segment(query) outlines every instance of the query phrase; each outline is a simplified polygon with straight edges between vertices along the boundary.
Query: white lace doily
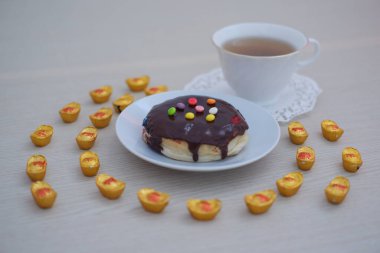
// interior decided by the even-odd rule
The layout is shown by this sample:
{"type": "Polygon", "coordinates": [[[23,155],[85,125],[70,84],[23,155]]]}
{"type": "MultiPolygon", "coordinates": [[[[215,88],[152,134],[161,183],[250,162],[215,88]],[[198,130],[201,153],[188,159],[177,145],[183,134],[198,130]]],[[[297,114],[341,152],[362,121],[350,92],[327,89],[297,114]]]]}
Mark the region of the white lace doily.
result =
{"type": "MultiPolygon", "coordinates": [[[[297,74],[294,74],[290,83],[281,94],[278,100],[273,104],[262,106],[279,122],[288,122],[295,117],[313,110],[318,96],[322,91],[315,81],[308,77],[297,74]]],[[[189,84],[185,85],[184,90],[193,90],[216,91],[219,93],[223,93],[231,95],[236,95],[236,92],[229,86],[224,77],[221,69],[215,69],[207,73],[195,77],[189,84]]]]}

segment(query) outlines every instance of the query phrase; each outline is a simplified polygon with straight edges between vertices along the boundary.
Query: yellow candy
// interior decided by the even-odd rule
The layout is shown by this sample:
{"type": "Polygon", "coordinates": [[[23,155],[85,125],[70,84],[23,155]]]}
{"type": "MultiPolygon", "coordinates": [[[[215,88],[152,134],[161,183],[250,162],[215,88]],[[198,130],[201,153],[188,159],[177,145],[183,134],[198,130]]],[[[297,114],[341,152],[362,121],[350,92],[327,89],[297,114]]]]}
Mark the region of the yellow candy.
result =
{"type": "Polygon", "coordinates": [[[66,104],[59,112],[62,119],[65,123],[71,123],[77,120],[78,117],[80,112],[81,107],[79,103],[73,102],[72,103],[66,104]]]}
{"type": "Polygon", "coordinates": [[[338,140],[342,135],[344,132],[344,130],[339,127],[334,121],[330,120],[323,120],[321,123],[322,135],[323,133],[324,138],[328,140],[329,141],[334,142],[338,140]]]}
{"type": "Polygon", "coordinates": [[[148,86],[150,79],[151,78],[147,75],[143,75],[143,76],[132,78],[130,78],[126,79],[126,84],[128,85],[129,89],[136,92],[137,91],[142,91],[148,86]]]}
{"type": "Polygon", "coordinates": [[[115,112],[120,113],[128,106],[134,101],[134,97],[130,94],[126,93],[126,94],[120,97],[113,102],[113,105],[115,112]]]}
{"type": "Polygon", "coordinates": [[[37,182],[31,184],[31,192],[34,199],[37,205],[41,208],[48,208],[52,207],[55,201],[57,194],[54,190],[48,183],[41,181],[37,181],[37,182]]]}
{"type": "Polygon", "coordinates": [[[113,114],[111,108],[109,108],[105,107],[100,109],[95,113],[90,115],[89,117],[91,121],[96,128],[104,128],[108,126],[111,120],[113,114]]]}
{"type": "Polygon", "coordinates": [[[31,140],[36,146],[41,147],[48,145],[50,143],[53,133],[53,127],[49,125],[40,125],[30,136],[31,140]]]}
{"type": "Polygon", "coordinates": [[[42,181],[44,178],[46,174],[47,161],[45,157],[42,155],[32,155],[28,160],[27,162],[26,171],[27,174],[32,181],[42,181]]]}
{"type": "Polygon", "coordinates": [[[123,192],[125,188],[125,183],[119,180],[118,180],[111,176],[106,174],[99,174],[96,178],[96,184],[101,194],[105,197],[109,199],[116,199],[120,197],[123,192]]]}
{"type": "Polygon", "coordinates": [[[273,203],[276,199],[276,194],[273,190],[269,189],[270,190],[266,190],[255,193],[251,195],[246,195],[245,198],[245,202],[247,206],[251,213],[255,214],[259,214],[267,212],[272,205],[273,203]]]}
{"type": "Polygon", "coordinates": [[[98,172],[100,165],[99,159],[97,154],[94,152],[88,151],[84,151],[80,156],[80,166],[83,174],[88,177],[95,176],[98,172]]]}
{"type": "Polygon", "coordinates": [[[345,147],[342,153],[342,157],[343,165],[344,169],[349,172],[357,172],[362,164],[363,163],[360,152],[356,149],[352,147],[345,147]]]}
{"type": "Polygon", "coordinates": [[[206,117],[206,121],[211,122],[215,120],[215,115],[213,114],[208,114],[206,117]]]}
{"type": "Polygon", "coordinates": [[[306,171],[311,169],[315,161],[315,153],[313,149],[310,147],[304,146],[298,148],[296,154],[296,159],[299,169],[306,171]]]}
{"type": "Polygon", "coordinates": [[[144,91],[147,96],[160,93],[165,92],[169,89],[168,88],[166,85],[159,85],[152,87],[148,88],[144,89],[146,90],[144,91]]]}
{"type": "Polygon", "coordinates": [[[193,199],[191,199],[187,201],[187,207],[189,212],[193,218],[202,221],[206,221],[214,219],[221,209],[221,201],[217,199],[207,200],[193,199]]]}
{"type": "Polygon", "coordinates": [[[350,188],[350,184],[348,179],[342,176],[338,176],[333,179],[325,189],[325,194],[328,201],[333,204],[340,204],[345,198],[350,188]]]}
{"type": "Polygon", "coordinates": [[[170,195],[166,193],[156,191],[155,189],[149,188],[143,188],[138,191],[137,195],[140,202],[142,206],[145,210],[149,212],[158,213],[162,212],[169,202],[170,195]]]}
{"type": "Polygon", "coordinates": [[[91,97],[95,103],[103,103],[108,101],[111,95],[113,90],[112,86],[108,85],[104,86],[102,86],[96,89],[91,91],[90,94],[91,97]]]}
{"type": "Polygon", "coordinates": [[[94,144],[97,137],[97,132],[96,128],[92,127],[93,126],[88,126],[81,130],[81,132],[77,135],[76,140],[77,143],[80,149],[85,150],[87,150],[91,148],[94,144]]]}
{"type": "Polygon", "coordinates": [[[288,126],[288,131],[291,142],[298,145],[301,144],[303,144],[306,140],[308,136],[308,134],[306,130],[302,124],[300,122],[294,121],[295,122],[290,122],[288,126]]]}
{"type": "Polygon", "coordinates": [[[301,172],[291,172],[283,177],[283,178],[277,180],[276,183],[278,189],[281,195],[288,197],[295,195],[297,193],[303,182],[303,176],[301,172]]]}
{"type": "Polygon", "coordinates": [[[189,120],[195,119],[193,118],[195,117],[194,113],[190,112],[188,112],[185,114],[185,118],[189,120]]]}

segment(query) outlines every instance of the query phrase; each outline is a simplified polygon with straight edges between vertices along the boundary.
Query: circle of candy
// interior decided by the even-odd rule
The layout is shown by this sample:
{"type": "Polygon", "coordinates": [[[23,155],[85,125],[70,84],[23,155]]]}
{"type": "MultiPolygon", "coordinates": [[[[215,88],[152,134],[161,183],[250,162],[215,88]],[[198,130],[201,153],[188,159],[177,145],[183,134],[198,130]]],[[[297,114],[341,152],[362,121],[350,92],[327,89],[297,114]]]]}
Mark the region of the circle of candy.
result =
{"type": "Polygon", "coordinates": [[[211,122],[215,120],[215,115],[213,114],[208,114],[206,117],[206,121],[211,122]]]}
{"type": "Polygon", "coordinates": [[[204,111],[204,107],[200,105],[197,105],[195,108],[196,112],[198,113],[202,113],[204,111]]]}
{"type": "Polygon", "coordinates": [[[197,100],[195,97],[192,97],[188,99],[188,104],[191,106],[195,106],[196,105],[198,101],[197,100]]]}
{"type": "Polygon", "coordinates": [[[179,110],[184,110],[186,106],[184,105],[186,104],[180,102],[176,104],[176,108],[179,110]]]}
{"type": "Polygon", "coordinates": [[[207,100],[207,104],[213,106],[211,105],[215,105],[216,101],[215,99],[210,98],[208,99],[207,100]]]}
{"type": "Polygon", "coordinates": [[[209,113],[211,114],[215,114],[214,115],[218,113],[218,108],[217,107],[213,107],[209,109],[209,113]]]}
{"type": "Polygon", "coordinates": [[[195,117],[194,113],[190,112],[188,112],[185,114],[185,118],[189,120],[195,119],[193,118],[195,117]]]}
{"type": "Polygon", "coordinates": [[[168,110],[168,115],[171,116],[175,115],[176,111],[176,108],[174,107],[170,107],[168,110]]]}

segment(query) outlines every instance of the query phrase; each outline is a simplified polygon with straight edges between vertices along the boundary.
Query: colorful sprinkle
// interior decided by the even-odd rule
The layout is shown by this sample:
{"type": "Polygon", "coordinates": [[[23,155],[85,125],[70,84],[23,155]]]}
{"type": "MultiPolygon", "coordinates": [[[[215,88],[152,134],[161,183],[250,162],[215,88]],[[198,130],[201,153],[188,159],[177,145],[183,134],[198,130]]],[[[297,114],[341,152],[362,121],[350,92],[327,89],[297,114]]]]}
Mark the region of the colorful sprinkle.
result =
{"type": "Polygon", "coordinates": [[[188,104],[191,106],[195,106],[196,105],[198,101],[197,100],[195,97],[192,97],[188,99],[188,104]]]}
{"type": "Polygon", "coordinates": [[[179,102],[181,103],[177,103],[176,108],[179,110],[184,110],[186,106],[184,105],[186,104],[179,102]]]}
{"type": "Polygon", "coordinates": [[[176,108],[174,107],[170,107],[168,110],[168,115],[170,116],[174,116],[176,112],[176,108]]]}
{"type": "Polygon", "coordinates": [[[241,118],[237,115],[233,116],[231,119],[231,123],[235,125],[240,123],[241,122],[241,118]]]}
{"type": "Polygon", "coordinates": [[[215,114],[214,115],[218,113],[218,108],[217,107],[213,107],[209,109],[209,113],[211,114],[215,114]]]}
{"type": "Polygon", "coordinates": [[[211,122],[215,120],[215,115],[213,114],[208,114],[206,117],[206,121],[211,122]]]}
{"type": "Polygon", "coordinates": [[[204,107],[200,105],[197,105],[195,108],[196,112],[201,113],[204,111],[204,107]]]}
{"type": "Polygon", "coordinates": [[[188,112],[185,114],[185,118],[190,120],[194,119],[195,116],[194,113],[190,112],[188,112]]]}
{"type": "Polygon", "coordinates": [[[211,106],[215,105],[216,101],[215,99],[210,98],[208,99],[207,100],[207,104],[211,106]]]}

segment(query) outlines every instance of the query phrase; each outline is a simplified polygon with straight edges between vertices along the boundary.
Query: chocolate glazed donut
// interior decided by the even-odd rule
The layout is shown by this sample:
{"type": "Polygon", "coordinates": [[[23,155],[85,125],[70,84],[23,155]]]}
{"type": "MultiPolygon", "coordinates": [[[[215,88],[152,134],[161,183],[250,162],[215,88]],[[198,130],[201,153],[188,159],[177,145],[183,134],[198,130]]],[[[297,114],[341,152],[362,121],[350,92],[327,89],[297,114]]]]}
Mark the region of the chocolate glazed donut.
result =
{"type": "Polygon", "coordinates": [[[198,152],[200,145],[207,144],[215,146],[219,148],[221,152],[221,159],[224,159],[228,153],[228,143],[237,136],[244,134],[249,127],[241,113],[230,104],[222,100],[217,99],[215,104],[211,105],[207,104],[209,97],[201,96],[183,96],[172,99],[166,101],[153,107],[144,120],[143,125],[143,134],[148,145],[155,151],[161,153],[162,149],[162,138],[166,138],[174,140],[182,140],[187,142],[189,150],[192,154],[193,161],[198,161],[198,152]],[[206,120],[206,116],[211,107],[217,107],[218,111],[215,120],[211,122],[206,120]],[[188,98],[196,98],[197,104],[204,107],[204,112],[197,112],[194,105],[189,105],[188,98]],[[167,115],[169,107],[175,107],[179,103],[185,104],[185,108],[180,110],[177,106],[176,113],[172,116],[167,115]],[[186,119],[185,114],[190,111],[195,115],[194,119],[186,119]]]}

